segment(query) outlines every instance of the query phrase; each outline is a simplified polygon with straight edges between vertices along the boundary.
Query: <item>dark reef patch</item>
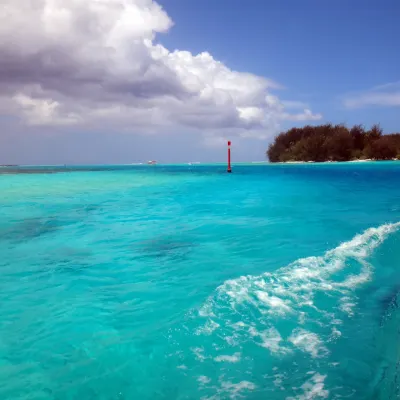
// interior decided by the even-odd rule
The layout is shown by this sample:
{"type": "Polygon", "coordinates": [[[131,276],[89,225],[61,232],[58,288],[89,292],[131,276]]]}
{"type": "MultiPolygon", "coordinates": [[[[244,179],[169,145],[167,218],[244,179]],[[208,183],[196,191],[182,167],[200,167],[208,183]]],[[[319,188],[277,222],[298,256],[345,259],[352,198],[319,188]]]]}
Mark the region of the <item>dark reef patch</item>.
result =
{"type": "Polygon", "coordinates": [[[176,238],[168,237],[160,237],[154,239],[143,241],[134,246],[135,251],[137,251],[146,257],[162,258],[185,259],[187,256],[193,249],[196,245],[193,241],[176,238]]]}

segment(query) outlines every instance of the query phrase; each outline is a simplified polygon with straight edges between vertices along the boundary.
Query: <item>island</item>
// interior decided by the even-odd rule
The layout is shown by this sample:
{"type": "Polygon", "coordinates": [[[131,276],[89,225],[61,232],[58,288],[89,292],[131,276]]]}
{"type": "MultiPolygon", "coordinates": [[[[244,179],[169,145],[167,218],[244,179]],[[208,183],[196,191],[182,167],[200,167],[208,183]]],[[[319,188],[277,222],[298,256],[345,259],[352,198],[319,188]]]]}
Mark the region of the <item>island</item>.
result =
{"type": "Polygon", "coordinates": [[[312,126],[308,125],[301,128],[292,128],[285,132],[280,133],[270,145],[266,153],[270,162],[316,162],[339,161],[366,160],[387,160],[400,159],[400,133],[384,134],[382,130],[378,124],[373,125],[370,129],[366,130],[363,125],[356,125],[349,129],[345,124],[332,125],[334,124],[324,124],[326,125],[312,126]]]}

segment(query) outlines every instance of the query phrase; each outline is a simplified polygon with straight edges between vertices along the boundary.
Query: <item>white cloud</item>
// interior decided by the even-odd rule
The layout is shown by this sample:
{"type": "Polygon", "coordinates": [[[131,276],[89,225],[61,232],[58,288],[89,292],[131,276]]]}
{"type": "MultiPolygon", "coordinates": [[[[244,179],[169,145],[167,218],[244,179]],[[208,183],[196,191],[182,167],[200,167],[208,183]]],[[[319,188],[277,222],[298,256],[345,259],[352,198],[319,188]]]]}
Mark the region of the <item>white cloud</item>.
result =
{"type": "Polygon", "coordinates": [[[379,85],[374,87],[373,89],[376,90],[384,90],[382,89],[389,90],[394,90],[399,89],[400,91],[400,81],[394,81],[396,82],[391,82],[379,85]]]}
{"type": "Polygon", "coordinates": [[[60,102],[50,99],[33,98],[21,93],[13,97],[14,102],[20,107],[28,123],[32,125],[44,125],[48,124],[59,125],[68,125],[78,123],[80,120],[80,115],[71,114],[65,114],[59,115],[60,102]]]}
{"type": "Polygon", "coordinates": [[[311,110],[309,109],[304,109],[304,111],[300,113],[292,114],[286,113],[282,113],[281,117],[284,119],[291,121],[314,121],[321,120],[322,118],[322,114],[313,114],[311,110]]]}
{"type": "Polygon", "coordinates": [[[357,108],[361,108],[373,106],[380,106],[384,107],[393,106],[400,106],[400,81],[379,85],[367,91],[346,96],[343,101],[346,108],[352,109],[357,108]]]}
{"type": "Polygon", "coordinates": [[[131,130],[136,132],[159,131],[181,126],[208,132],[212,142],[218,142],[216,137],[228,131],[243,137],[263,137],[277,130],[282,120],[301,121],[321,119],[321,115],[312,113],[308,107],[297,102],[282,102],[270,92],[280,86],[271,80],[248,73],[233,71],[206,52],[194,55],[186,51],[170,51],[160,44],[155,43],[156,36],[169,30],[173,24],[167,13],[153,0],[37,0],[28,2],[24,0],[3,0],[0,12],[0,110],[4,114],[19,116],[29,125],[75,125],[89,129],[131,130]],[[288,113],[285,108],[304,109],[298,114],[288,113]]]}
{"type": "Polygon", "coordinates": [[[305,109],[309,108],[309,105],[306,103],[299,101],[297,101],[283,100],[282,103],[286,109],[305,109]]]}

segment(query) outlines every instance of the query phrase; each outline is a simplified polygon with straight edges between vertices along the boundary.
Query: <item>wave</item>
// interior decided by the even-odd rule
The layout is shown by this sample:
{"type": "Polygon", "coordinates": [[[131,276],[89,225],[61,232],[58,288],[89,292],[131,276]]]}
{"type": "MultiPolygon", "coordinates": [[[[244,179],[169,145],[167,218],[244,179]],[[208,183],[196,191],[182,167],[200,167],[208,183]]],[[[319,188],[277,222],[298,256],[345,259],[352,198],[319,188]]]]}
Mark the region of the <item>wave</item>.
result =
{"type": "Polygon", "coordinates": [[[400,375],[400,350],[397,345],[400,339],[400,310],[399,306],[400,302],[400,293],[398,290],[395,296],[393,295],[391,301],[386,308],[374,343],[380,356],[380,360],[374,380],[371,385],[372,387],[372,394],[371,398],[378,400],[388,400],[400,398],[400,387],[398,383],[400,375]]]}
{"type": "MultiPolygon", "coordinates": [[[[203,344],[195,349],[194,354],[198,362],[204,362],[208,360],[244,362],[250,359],[245,353],[255,354],[251,347],[262,348],[269,352],[269,361],[264,361],[265,368],[281,365],[283,371],[287,370],[289,363],[295,363],[299,384],[296,390],[292,387],[288,389],[294,391],[297,397],[309,399],[328,396],[328,390],[324,385],[325,375],[318,374],[318,369],[328,365],[333,369],[337,363],[333,362],[330,348],[341,336],[341,326],[353,317],[356,311],[357,301],[356,289],[371,279],[373,269],[368,260],[376,248],[381,245],[388,236],[400,229],[400,222],[368,229],[321,256],[298,259],[291,264],[276,271],[256,276],[248,275],[224,282],[199,310],[200,324],[194,333],[199,337],[210,336],[212,340],[203,340],[203,344]],[[304,381],[307,371],[313,374],[314,378],[304,381]]],[[[275,372],[273,382],[282,380],[275,372]]],[[[292,384],[295,379],[292,375],[290,379],[292,384]]]]}
{"type": "MultiPolygon", "coordinates": [[[[206,303],[200,310],[200,316],[209,318],[205,331],[222,326],[217,322],[220,309],[226,313],[228,303],[230,310],[235,314],[244,314],[241,306],[257,309],[263,316],[274,315],[282,316],[297,313],[301,324],[305,322],[306,314],[311,310],[324,313],[324,309],[319,309],[315,296],[319,293],[327,295],[331,293],[339,293],[343,295],[340,299],[339,309],[352,316],[352,310],[355,305],[352,293],[356,287],[368,281],[371,276],[371,266],[366,260],[373,252],[389,235],[400,228],[400,223],[386,224],[376,228],[370,228],[363,233],[327,252],[321,257],[310,257],[297,260],[293,263],[272,273],[265,273],[259,276],[242,276],[236,279],[226,281],[217,289],[217,293],[208,299],[206,303]]],[[[240,323],[235,327],[241,327],[240,323]]]]}

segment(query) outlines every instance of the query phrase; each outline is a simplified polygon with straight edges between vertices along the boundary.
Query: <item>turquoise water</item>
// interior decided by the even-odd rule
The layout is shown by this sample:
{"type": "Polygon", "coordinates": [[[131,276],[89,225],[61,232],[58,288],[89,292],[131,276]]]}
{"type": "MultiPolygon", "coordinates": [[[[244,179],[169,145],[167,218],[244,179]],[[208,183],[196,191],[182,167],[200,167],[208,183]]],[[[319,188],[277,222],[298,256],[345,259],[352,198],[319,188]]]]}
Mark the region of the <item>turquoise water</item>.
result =
{"type": "Polygon", "coordinates": [[[400,163],[369,163],[236,166],[232,175],[226,174],[224,166],[93,167],[89,172],[82,168],[42,167],[38,173],[0,175],[0,399],[110,399],[379,399],[399,398],[398,378],[400,313],[397,308],[400,284],[400,163]]]}

